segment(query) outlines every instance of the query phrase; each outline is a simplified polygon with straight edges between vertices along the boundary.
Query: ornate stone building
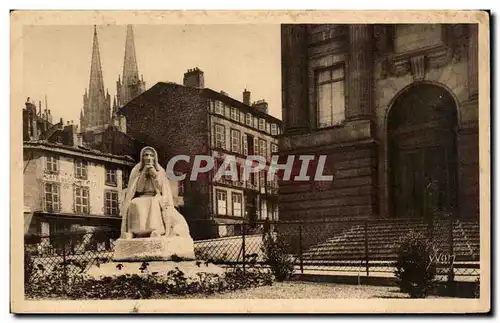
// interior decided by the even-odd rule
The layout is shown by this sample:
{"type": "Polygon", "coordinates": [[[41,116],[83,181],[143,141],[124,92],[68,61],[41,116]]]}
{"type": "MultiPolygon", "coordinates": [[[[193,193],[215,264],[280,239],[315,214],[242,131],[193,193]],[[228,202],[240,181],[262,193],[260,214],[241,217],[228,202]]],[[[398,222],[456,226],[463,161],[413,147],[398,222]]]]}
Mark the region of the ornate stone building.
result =
{"type": "Polygon", "coordinates": [[[145,84],[141,74],[141,79],[139,79],[138,65],[137,64],[133,29],[131,25],[127,25],[124,60],[123,66],[122,79],[119,77],[116,83],[117,89],[116,100],[113,108],[113,112],[116,113],[117,109],[122,107],[131,100],[145,91],[145,84]]]}
{"type": "Polygon", "coordinates": [[[127,25],[123,70],[121,79],[119,75],[116,85],[116,96],[113,100],[113,104],[111,109],[111,100],[108,91],[104,92],[104,88],[103,75],[100,58],[100,53],[97,32],[94,27],[94,35],[91,64],[89,91],[85,90],[83,108],[80,115],[81,131],[86,132],[100,133],[111,125],[123,132],[126,132],[126,121],[122,115],[118,114],[118,110],[132,99],[145,91],[145,82],[139,76],[134,39],[133,30],[131,25],[127,25]]]}
{"type": "Polygon", "coordinates": [[[96,27],[94,27],[94,34],[92,51],[89,86],[88,93],[86,88],[83,98],[83,108],[80,115],[80,129],[82,132],[89,131],[100,131],[109,125],[111,120],[110,97],[109,92],[104,90],[104,85],[102,68],[101,64],[98,37],[96,27]]]}
{"type": "Polygon", "coordinates": [[[436,207],[457,217],[477,216],[479,212],[478,120],[478,38],[476,25],[454,24],[374,25],[361,24],[351,25],[312,25],[295,24],[281,26],[284,137],[280,141],[280,155],[305,153],[327,155],[327,170],[335,177],[331,185],[319,185],[313,182],[288,182],[280,184],[280,219],[333,218],[406,217],[421,217],[428,202],[426,198],[431,187],[437,194],[436,207]]]}

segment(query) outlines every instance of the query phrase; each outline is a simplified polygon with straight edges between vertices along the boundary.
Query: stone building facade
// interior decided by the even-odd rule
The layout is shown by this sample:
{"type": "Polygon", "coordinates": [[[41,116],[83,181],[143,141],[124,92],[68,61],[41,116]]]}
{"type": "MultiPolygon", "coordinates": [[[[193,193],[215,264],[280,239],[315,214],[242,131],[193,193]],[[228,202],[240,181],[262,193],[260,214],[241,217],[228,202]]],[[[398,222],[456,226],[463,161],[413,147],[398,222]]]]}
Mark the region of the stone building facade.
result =
{"type": "Polygon", "coordinates": [[[280,141],[280,155],[304,153],[328,155],[327,170],[335,177],[331,185],[319,185],[313,182],[289,182],[280,184],[280,215],[282,219],[334,218],[339,219],[360,219],[372,217],[417,217],[423,215],[428,204],[428,197],[432,190],[437,208],[458,217],[475,217],[479,212],[478,119],[478,50],[477,25],[454,24],[376,25],[337,25],[333,24],[311,25],[282,25],[281,33],[282,57],[282,75],[284,136],[280,141]]]}
{"type": "MultiPolygon", "coordinates": [[[[38,140],[23,142],[24,172],[24,205],[31,213],[29,232],[46,236],[57,231],[66,231],[75,226],[92,227],[106,226],[111,227],[119,227],[121,220],[119,212],[119,206],[124,196],[127,181],[126,177],[134,164],[132,158],[107,154],[80,146],[76,142],[73,146],[65,144],[58,140],[38,140]]],[[[55,133],[54,137],[60,136],[75,126],[70,125],[59,133],[55,133]]]]}
{"type": "MultiPolygon", "coordinates": [[[[277,150],[278,136],[281,132],[281,121],[267,114],[267,103],[263,101],[250,104],[250,92],[245,90],[244,95],[245,103],[234,99],[225,94],[204,87],[204,76],[202,71],[196,68],[184,73],[184,85],[160,82],[128,103],[120,111],[127,119],[127,133],[136,139],[158,148],[164,166],[173,156],[186,155],[190,157],[190,162],[177,162],[174,170],[187,175],[183,182],[184,194],[184,205],[182,212],[191,224],[198,219],[211,219],[219,223],[229,223],[254,222],[260,219],[277,218],[277,181],[259,178],[260,173],[248,181],[212,180],[216,172],[200,174],[195,182],[189,180],[195,155],[214,156],[216,160],[227,155],[233,156],[240,165],[247,155],[256,154],[265,155],[270,162],[271,154],[277,150]]],[[[220,235],[226,234],[225,228],[221,228],[220,235]]],[[[203,235],[208,232],[198,232],[203,235]]]]}

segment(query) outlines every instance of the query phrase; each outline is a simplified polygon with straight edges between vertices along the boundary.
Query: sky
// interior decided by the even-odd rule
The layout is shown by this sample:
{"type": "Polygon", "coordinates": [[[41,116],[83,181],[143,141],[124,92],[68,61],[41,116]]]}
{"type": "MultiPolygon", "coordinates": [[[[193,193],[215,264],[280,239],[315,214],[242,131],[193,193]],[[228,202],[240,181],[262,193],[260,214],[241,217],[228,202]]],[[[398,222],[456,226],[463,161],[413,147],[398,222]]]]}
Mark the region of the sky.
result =
{"type": "MultiPolygon", "coordinates": [[[[251,101],[265,99],[269,104],[269,114],[281,119],[281,60],[280,29],[279,25],[261,25],[134,25],[134,36],[139,73],[143,75],[147,90],[159,81],[182,83],[184,73],[191,68],[198,67],[204,71],[205,87],[218,91],[224,90],[229,96],[242,101],[242,93],[245,88],[251,91],[251,101]]],[[[93,37],[93,25],[77,25],[73,26],[33,26],[23,27],[23,84],[24,96],[37,103],[41,101],[44,110],[44,96],[47,95],[47,104],[56,123],[61,118],[65,121],[72,120],[79,125],[79,118],[83,103],[83,95],[89,84],[89,79],[93,37]]],[[[104,84],[112,98],[116,93],[116,81],[122,72],[124,56],[126,25],[98,25],[97,27],[104,84]]]]}

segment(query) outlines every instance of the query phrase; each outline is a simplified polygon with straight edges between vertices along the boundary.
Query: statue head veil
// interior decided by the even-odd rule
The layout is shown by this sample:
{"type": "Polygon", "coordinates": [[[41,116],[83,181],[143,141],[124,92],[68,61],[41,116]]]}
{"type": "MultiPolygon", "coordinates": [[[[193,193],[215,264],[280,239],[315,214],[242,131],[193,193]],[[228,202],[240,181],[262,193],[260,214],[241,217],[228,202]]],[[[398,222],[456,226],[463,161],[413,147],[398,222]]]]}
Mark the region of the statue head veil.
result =
{"type": "Polygon", "coordinates": [[[149,151],[153,153],[154,157],[154,166],[157,172],[158,171],[162,170],[162,168],[159,164],[157,151],[152,147],[148,146],[147,146],[143,148],[142,149],[140,153],[139,171],[141,171],[145,165],[144,166],[143,160],[143,156],[146,151],[149,151]]]}

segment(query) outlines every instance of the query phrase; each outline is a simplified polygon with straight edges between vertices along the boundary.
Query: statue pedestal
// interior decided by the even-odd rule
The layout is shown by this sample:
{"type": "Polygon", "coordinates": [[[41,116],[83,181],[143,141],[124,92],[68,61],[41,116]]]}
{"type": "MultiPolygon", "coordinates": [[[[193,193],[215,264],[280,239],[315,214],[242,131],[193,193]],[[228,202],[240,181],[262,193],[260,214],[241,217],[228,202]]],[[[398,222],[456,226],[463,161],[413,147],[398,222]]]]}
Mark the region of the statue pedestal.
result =
{"type": "Polygon", "coordinates": [[[113,261],[124,261],[131,262],[163,260],[171,260],[177,257],[185,260],[190,259],[195,259],[194,250],[194,243],[191,237],[173,236],[169,237],[161,236],[160,237],[148,238],[118,239],[115,244],[115,250],[113,258],[113,261]]]}

